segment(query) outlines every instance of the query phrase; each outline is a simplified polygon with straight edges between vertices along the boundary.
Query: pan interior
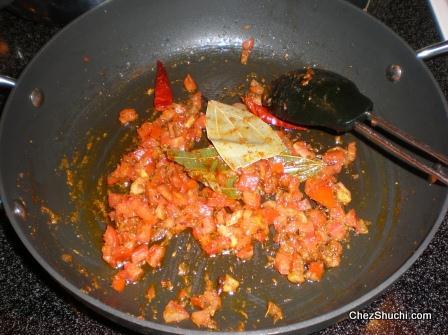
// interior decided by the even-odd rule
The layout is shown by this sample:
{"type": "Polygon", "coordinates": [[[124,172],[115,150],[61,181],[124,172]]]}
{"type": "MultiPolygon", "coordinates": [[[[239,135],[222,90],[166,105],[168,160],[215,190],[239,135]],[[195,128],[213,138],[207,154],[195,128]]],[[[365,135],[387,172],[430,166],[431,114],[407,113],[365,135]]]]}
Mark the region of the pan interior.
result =
{"type": "MultiPolygon", "coordinates": [[[[120,294],[114,292],[110,287],[111,278],[115,271],[109,268],[101,259],[102,235],[107,225],[105,176],[113,170],[122,154],[135,147],[136,126],[120,126],[117,119],[119,110],[128,107],[135,108],[139,114],[139,123],[153,119],[152,108],[152,97],[146,93],[154,81],[154,71],[149,70],[111,91],[111,97],[98,105],[90,105],[82,112],[89,116],[89,127],[84,134],[78,130],[87,128],[84,119],[66,129],[61,129],[63,136],[79,139],[73,150],[62,156],[57,173],[58,178],[65,179],[69,176],[69,208],[47,204],[59,219],[58,223],[49,227],[48,231],[60,245],[59,258],[63,259],[70,255],[73,261],[66,264],[59,262],[58,266],[77,278],[77,285],[90,295],[124,312],[153,321],[162,322],[163,308],[169,300],[175,298],[180,289],[191,285],[193,294],[199,294],[203,289],[203,279],[206,272],[212,280],[229,273],[241,282],[239,294],[223,297],[223,307],[216,316],[220,330],[234,330],[242,322],[247,330],[268,328],[272,326],[272,320],[265,317],[267,301],[272,301],[281,306],[286,317],[276,324],[287,324],[306,320],[339,307],[343,301],[352,299],[363,286],[370,283],[360,281],[358,277],[369,274],[390,232],[397,223],[396,214],[400,210],[398,186],[389,187],[398,179],[393,170],[383,156],[370,148],[366,144],[349,134],[343,136],[344,145],[354,140],[358,143],[359,153],[356,163],[340,178],[352,191],[354,201],[350,206],[357,209],[360,216],[372,222],[369,236],[352,236],[340,267],[328,271],[320,283],[306,283],[300,286],[294,285],[267,265],[268,261],[266,248],[272,250],[273,246],[268,244],[263,250],[258,244],[252,260],[243,262],[232,256],[206,257],[187,231],[171,241],[162,269],[157,271],[147,270],[143,279],[120,294]],[[145,297],[146,290],[154,283],[158,295],[149,304],[145,297]],[[178,275],[178,267],[183,262],[189,265],[189,274],[186,280],[178,275]],[[161,281],[171,281],[174,287],[172,291],[161,288],[161,281]],[[359,175],[356,181],[352,175],[359,175]],[[69,134],[72,130],[78,134],[69,134]]],[[[199,50],[165,61],[172,82],[176,98],[181,99],[187,97],[182,89],[182,80],[187,73],[192,74],[206,97],[232,103],[239,100],[237,92],[244,92],[251,77],[268,80],[284,72],[305,65],[300,62],[287,62],[282,58],[269,55],[252,58],[247,66],[239,64],[239,49],[225,49],[199,50]]],[[[335,145],[335,136],[315,130],[299,135],[322,151],[335,145]]],[[[190,321],[181,325],[195,329],[190,321]]]]}

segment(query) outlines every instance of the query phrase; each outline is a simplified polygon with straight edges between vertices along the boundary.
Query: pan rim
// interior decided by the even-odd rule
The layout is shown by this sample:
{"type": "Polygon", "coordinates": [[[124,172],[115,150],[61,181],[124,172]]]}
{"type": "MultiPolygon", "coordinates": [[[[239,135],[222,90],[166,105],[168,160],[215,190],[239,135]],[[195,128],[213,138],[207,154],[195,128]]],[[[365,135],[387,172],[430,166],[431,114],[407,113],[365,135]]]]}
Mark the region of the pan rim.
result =
{"type": "MultiPolygon", "coordinates": [[[[13,212],[12,206],[4,188],[2,169],[0,167],[0,195],[8,218],[16,233],[28,251],[39,264],[56,282],[67,290],[71,295],[97,312],[118,324],[119,320],[124,321],[127,327],[137,331],[152,330],[180,334],[201,334],[210,333],[206,330],[200,330],[176,327],[147,320],[141,320],[136,317],[115,309],[103,302],[83,292],[51,267],[44,258],[40,255],[26,235],[13,212]]],[[[379,285],[358,298],[330,312],[302,321],[285,326],[245,331],[240,334],[273,334],[304,330],[309,327],[317,327],[313,331],[326,327],[337,318],[346,318],[349,311],[356,310],[366,304],[392,284],[413,265],[427,247],[440,227],[448,210],[448,188],[438,216],[426,237],[414,252],[396,271],[379,285]]],[[[60,30],[44,45],[28,64],[19,76],[16,87],[10,93],[3,110],[3,116],[0,121],[0,142],[3,137],[6,115],[10,109],[15,92],[20,88],[22,80],[33,65],[41,55],[45,53],[54,40],[61,38],[67,30],[72,29],[78,22],[104,8],[114,0],[107,0],[90,11],[85,13],[60,30]]],[[[353,5],[342,0],[337,0],[339,6],[344,6],[348,10],[358,11],[364,15],[366,20],[370,20],[371,24],[394,36],[400,44],[411,52],[416,53],[400,36],[382,22],[353,5]]],[[[446,115],[448,115],[448,105],[445,97],[433,75],[424,62],[420,60],[421,64],[433,83],[443,103],[446,115]]],[[[233,334],[235,332],[217,331],[217,334],[233,334]]]]}

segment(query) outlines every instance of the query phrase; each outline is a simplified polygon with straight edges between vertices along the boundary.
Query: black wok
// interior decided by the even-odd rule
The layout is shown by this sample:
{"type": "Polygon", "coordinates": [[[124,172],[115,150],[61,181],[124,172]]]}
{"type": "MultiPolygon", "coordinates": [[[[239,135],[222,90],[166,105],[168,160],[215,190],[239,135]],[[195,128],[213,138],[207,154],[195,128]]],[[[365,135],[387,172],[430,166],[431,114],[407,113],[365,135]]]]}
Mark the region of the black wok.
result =
{"type": "MultiPolygon", "coordinates": [[[[172,241],[169,254],[177,249],[176,257],[167,257],[162,270],[154,274],[148,273],[143,280],[117,295],[110,287],[110,278],[113,272],[101,259],[101,238],[106,222],[91,204],[93,198],[104,195],[104,190],[97,187],[97,181],[114,167],[122,148],[128,147],[134,129],[119,127],[116,114],[122,107],[135,106],[143,119],[152,102],[145,92],[154,80],[153,64],[157,58],[165,61],[172,79],[180,79],[188,72],[193,74],[205,95],[211,98],[220,98],[224,88],[237,87],[252,70],[266,78],[310,63],[338,72],[351,79],[375,104],[374,111],[442,152],[448,152],[447,106],[438,86],[424,64],[404,42],[377,21],[346,3],[338,1],[191,1],[141,2],[109,1],[83,16],[65,29],[41,51],[22,74],[3,111],[0,129],[0,193],[7,213],[18,235],[34,257],[60,284],[82,301],[107,317],[136,330],[148,333],[154,330],[176,333],[193,333],[196,328],[188,321],[176,327],[161,322],[161,312],[166,302],[177,293],[161,290],[152,305],[145,304],[144,293],[149,284],[168,278],[178,287],[177,266],[184,259],[198,274],[192,279],[193,291],[200,292],[205,267],[214,278],[227,272],[231,264],[235,269],[235,277],[243,278],[241,294],[224,300],[224,307],[215,317],[222,331],[231,331],[244,317],[235,310],[245,301],[248,318],[246,329],[264,333],[295,331],[311,332],[345,317],[350,310],[357,309],[397,279],[420,255],[436,231],[447,208],[447,189],[437,184],[430,185],[423,176],[392,159],[376,148],[358,139],[359,155],[354,171],[362,174],[357,182],[350,185],[360,215],[372,221],[369,236],[352,239],[340,267],[329,271],[321,282],[299,286],[291,285],[273,270],[265,269],[266,258],[258,249],[252,262],[240,263],[230,256],[205,259],[196,246],[187,253],[185,246],[188,234],[172,241]],[[70,161],[87,153],[90,160],[78,171],[83,184],[74,201],[60,164],[65,156],[70,161]],[[250,36],[256,37],[256,47],[247,66],[240,65],[238,59],[241,40],[250,36]],[[268,299],[274,301],[283,308],[285,319],[275,324],[264,316],[268,299]],[[385,70],[391,64],[399,64],[403,70],[402,79],[392,84],[386,77],[385,70]],[[32,91],[42,93],[43,99],[30,101],[32,91]],[[87,152],[86,143],[94,141],[93,149],[87,152]],[[64,262],[62,255],[71,255],[72,262],[64,262]],[[52,217],[42,206],[52,209],[56,216],[52,217]],[[155,320],[152,307],[159,311],[155,320]],[[275,287],[271,278],[276,278],[279,283],[275,287]]],[[[312,133],[314,140],[326,143],[333,139],[324,134],[312,133]]]]}

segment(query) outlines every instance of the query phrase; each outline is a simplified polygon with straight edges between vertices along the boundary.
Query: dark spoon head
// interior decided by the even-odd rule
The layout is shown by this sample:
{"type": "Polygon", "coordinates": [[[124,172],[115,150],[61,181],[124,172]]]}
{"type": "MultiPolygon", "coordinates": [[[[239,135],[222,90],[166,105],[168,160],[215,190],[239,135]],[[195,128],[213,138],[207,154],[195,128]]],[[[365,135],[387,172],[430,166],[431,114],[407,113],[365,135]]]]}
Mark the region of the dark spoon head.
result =
{"type": "Polygon", "coordinates": [[[320,127],[339,132],[351,131],[355,122],[365,120],[373,107],[372,101],[361,93],[354,83],[341,75],[330,71],[314,68],[294,70],[281,76],[272,83],[269,103],[272,113],[278,118],[291,123],[310,127],[320,127]]]}

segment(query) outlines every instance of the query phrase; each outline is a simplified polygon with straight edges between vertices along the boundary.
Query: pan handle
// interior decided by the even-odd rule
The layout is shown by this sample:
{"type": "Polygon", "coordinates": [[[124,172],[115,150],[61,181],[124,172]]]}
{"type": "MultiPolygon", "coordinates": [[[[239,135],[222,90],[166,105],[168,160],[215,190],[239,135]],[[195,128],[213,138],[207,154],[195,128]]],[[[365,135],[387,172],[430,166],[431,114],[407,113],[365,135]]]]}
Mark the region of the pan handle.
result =
{"type": "Polygon", "coordinates": [[[442,54],[448,53],[448,40],[446,41],[440,42],[426,47],[416,51],[416,57],[422,60],[426,60],[442,54]]]}
{"type": "Polygon", "coordinates": [[[0,87],[10,88],[10,89],[14,88],[16,84],[16,80],[10,77],[6,76],[0,75],[0,87]]]}

